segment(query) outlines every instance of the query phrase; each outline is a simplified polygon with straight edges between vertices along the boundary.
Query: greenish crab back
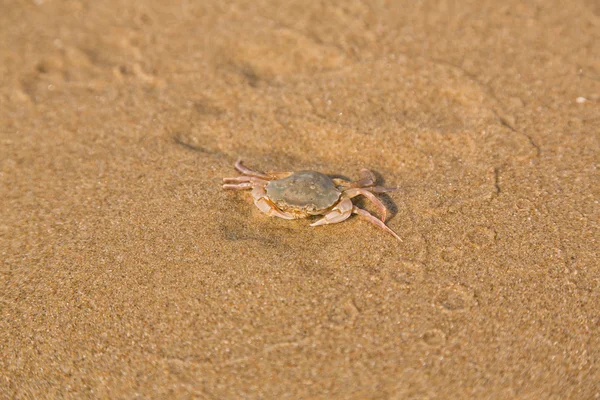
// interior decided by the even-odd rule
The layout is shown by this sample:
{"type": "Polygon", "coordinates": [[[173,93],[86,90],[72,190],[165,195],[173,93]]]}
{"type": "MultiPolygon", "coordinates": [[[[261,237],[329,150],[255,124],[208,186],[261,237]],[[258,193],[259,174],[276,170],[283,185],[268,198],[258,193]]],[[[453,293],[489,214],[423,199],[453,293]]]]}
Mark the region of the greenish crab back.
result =
{"type": "Polygon", "coordinates": [[[269,182],[266,187],[267,194],[270,199],[276,203],[283,202],[291,206],[302,207],[313,206],[316,210],[321,210],[329,208],[337,202],[341,194],[331,179],[327,175],[313,171],[299,171],[289,177],[269,182]]]}

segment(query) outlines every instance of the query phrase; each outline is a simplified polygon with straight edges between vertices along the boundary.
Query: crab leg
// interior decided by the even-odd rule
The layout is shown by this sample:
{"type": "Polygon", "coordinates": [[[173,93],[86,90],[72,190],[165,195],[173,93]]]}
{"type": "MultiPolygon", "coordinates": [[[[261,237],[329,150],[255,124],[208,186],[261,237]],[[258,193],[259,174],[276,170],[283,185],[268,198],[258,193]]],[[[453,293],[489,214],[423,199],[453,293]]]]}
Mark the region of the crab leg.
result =
{"type": "Polygon", "coordinates": [[[236,176],[238,177],[227,178],[223,178],[223,182],[229,183],[238,182],[251,182],[261,184],[265,184],[267,181],[257,178],[249,176],[236,176]]]}
{"type": "Polygon", "coordinates": [[[238,176],[240,177],[227,178],[223,178],[223,182],[226,182],[223,186],[224,189],[237,190],[241,190],[250,189],[257,185],[263,185],[267,182],[264,180],[248,176],[238,176]]]}
{"type": "Polygon", "coordinates": [[[360,170],[361,180],[366,179],[370,180],[374,182],[376,181],[375,177],[373,173],[373,172],[368,169],[363,168],[363,169],[360,170]]]}
{"type": "Polygon", "coordinates": [[[334,178],[333,180],[336,185],[349,187],[350,188],[369,188],[374,186],[376,182],[376,179],[374,175],[370,170],[366,169],[361,169],[360,174],[361,178],[357,181],[348,181],[344,179],[338,178],[334,178]]]}
{"type": "Polygon", "coordinates": [[[381,219],[384,223],[387,217],[387,210],[384,204],[372,193],[367,189],[357,188],[345,190],[344,195],[350,198],[356,197],[357,196],[362,195],[369,199],[378,209],[381,215],[381,219]]]}
{"type": "Polygon", "coordinates": [[[353,207],[351,200],[347,198],[338,203],[330,212],[328,212],[325,216],[319,220],[309,225],[312,226],[318,226],[328,224],[338,223],[343,221],[350,217],[352,213],[353,207]]]}
{"type": "Polygon", "coordinates": [[[234,184],[225,184],[223,185],[223,189],[236,190],[244,190],[253,188],[253,184],[249,182],[242,182],[244,183],[234,184]]]}
{"type": "Polygon", "coordinates": [[[392,230],[388,227],[381,221],[372,215],[367,211],[354,206],[352,210],[353,213],[357,214],[361,217],[372,223],[382,229],[390,233],[396,238],[401,241],[403,240],[392,230]]]}
{"type": "Polygon", "coordinates": [[[244,166],[240,158],[235,164],[235,168],[240,172],[246,175],[262,179],[271,180],[272,178],[268,175],[264,173],[259,171],[255,171],[244,166]]]}
{"type": "Polygon", "coordinates": [[[374,175],[370,170],[366,169],[361,169],[360,173],[361,177],[361,179],[353,184],[354,187],[365,187],[374,186],[376,181],[376,179],[374,175]]]}
{"type": "Polygon", "coordinates": [[[293,215],[279,210],[275,204],[267,198],[266,192],[263,186],[255,186],[252,191],[252,195],[254,199],[254,204],[263,212],[270,216],[275,216],[281,218],[290,220],[295,218],[293,215]]]}
{"type": "Polygon", "coordinates": [[[280,179],[285,178],[293,174],[293,172],[286,172],[272,171],[268,171],[267,174],[268,175],[272,178],[269,179],[280,179]]]}
{"type": "Polygon", "coordinates": [[[353,184],[353,182],[340,178],[333,178],[332,180],[336,186],[350,187],[354,187],[353,184]]]}

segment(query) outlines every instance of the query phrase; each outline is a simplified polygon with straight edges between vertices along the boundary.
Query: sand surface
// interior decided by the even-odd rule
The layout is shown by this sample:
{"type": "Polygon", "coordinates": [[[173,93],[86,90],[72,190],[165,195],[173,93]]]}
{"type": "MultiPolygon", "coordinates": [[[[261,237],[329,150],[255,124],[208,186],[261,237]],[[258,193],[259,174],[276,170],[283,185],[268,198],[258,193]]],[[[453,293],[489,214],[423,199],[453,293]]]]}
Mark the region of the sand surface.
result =
{"type": "Polygon", "coordinates": [[[600,6],[596,0],[571,1],[432,1],[152,1],[0,0],[0,398],[401,399],[444,398],[591,399],[600,397],[600,276],[598,228],[600,217],[600,6]],[[356,178],[361,167],[372,168],[384,183],[401,189],[383,198],[394,214],[387,224],[405,240],[401,242],[359,219],[311,229],[308,220],[289,221],[265,216],[253,205],[248,192],[224,192],[221,177],[237,175],[232,165],[238,157],[259,170],[314,170],[356,178]]]}

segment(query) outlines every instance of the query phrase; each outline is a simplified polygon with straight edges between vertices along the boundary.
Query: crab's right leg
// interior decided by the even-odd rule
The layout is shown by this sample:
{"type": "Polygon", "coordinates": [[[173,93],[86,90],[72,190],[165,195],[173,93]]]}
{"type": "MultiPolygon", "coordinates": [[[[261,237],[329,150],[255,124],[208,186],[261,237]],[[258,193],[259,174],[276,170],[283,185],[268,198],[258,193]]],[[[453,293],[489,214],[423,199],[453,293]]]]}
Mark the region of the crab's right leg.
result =
{"type": "Polygon", "coordinates": [[[377,207],[381,215],[381,221],[385,222],[387,215],[387,210],[384,204],[373,194],[367,189],[361,188],[355,188],[344,191],[344,195],[351,198],[361,195],[365,196],[368,199],[377,207]]]}
{"type": "Polygon", "coordinates": [[[361,169],[360,173],[361,179],[358,181],[354,183],[356,188],[357,187],[361,188],[363,187],[367,187],[374,186],[376,181],[376,179],[374,175],[370,170],[366,169],[361,169]]]}
{"type": "Polygon", "coordinates": [[[348,181],[344,179],[340,178],[333,178],[334,183],[337,186],[341,186],[351,188],[362,188],[371,187],[375,185],[375,177],[371,171],[367,169],[361,169],[360,174],[361,178],[357,181],[348,181]]]}
{"type": "Polygon", "coordinates": [[[353,206],[352,212],[358,215],[369,222],[390,233],[396,238],[401,241],[403,240],[392,230],[387,226],[383,222],[372,215],[367,211],[363,209],[353,206]]]}
{"type": "Polygon", "coordinates": [[[252,191],[252,195],[254,199],[254,204],[263,212],[270,216],[274,216],[285,219],[296,219],[293,215],[280,210],[277,207],[273,202],[268,199],[264,185],[255,185],[252,191]]]}
{"type": "Polygon", "coordinates": [[[350,217],[352,213],[353,209],[353,205],[350,199],[346,198],[341,201],[329,212],[322,218],[314,223],[310,224],[310,226],[318,226],[328,224],[338,223],[343,221],[350,217]]]}

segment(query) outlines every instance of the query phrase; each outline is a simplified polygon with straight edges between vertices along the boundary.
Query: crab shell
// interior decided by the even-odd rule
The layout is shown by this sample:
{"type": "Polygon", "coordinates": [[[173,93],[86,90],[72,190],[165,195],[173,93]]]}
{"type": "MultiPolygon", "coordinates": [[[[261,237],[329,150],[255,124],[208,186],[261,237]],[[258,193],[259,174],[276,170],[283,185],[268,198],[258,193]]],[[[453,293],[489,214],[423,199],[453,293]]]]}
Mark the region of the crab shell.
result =
{"type": "Polygon", "coordinates": [[[385,224],[386,214],[386,206],[373,194],[393,191],[397,189],[375,186],[375,175],[367,169],[361,169],[361,179],[353,182],[342,179],[333,179],[321,173],[313,171],[285,172],[275,172],[265,173],[245,167],[239,159],[234,168],[244,175],[231,178],[223,178],[223,188],[230,190],[244,190],[251,189],[254,203],[260,210],[268,215],[286,219],[297,219],[315,215],[322,215],[324,217],[309,225],[316,226],[339,223],[346,220],[350,215],[355,214],[384,230],[388,232],[401,241],[400,237],[385,224]],[[380,220],[367,211],[354,205],[350,199],[360,195],[364,196],[378,208],[381,214],[380,220]]]}
{"type": "Polygon", "coordinates": [[[342,193],[327,175],[313,171],[299,171],[285,178],[271,181],[268,182],[265,188],[267,196],[280,210],[290,213],[296,218],[304,218],[310,215],[322,215],[339,201],[342,193]]]}

